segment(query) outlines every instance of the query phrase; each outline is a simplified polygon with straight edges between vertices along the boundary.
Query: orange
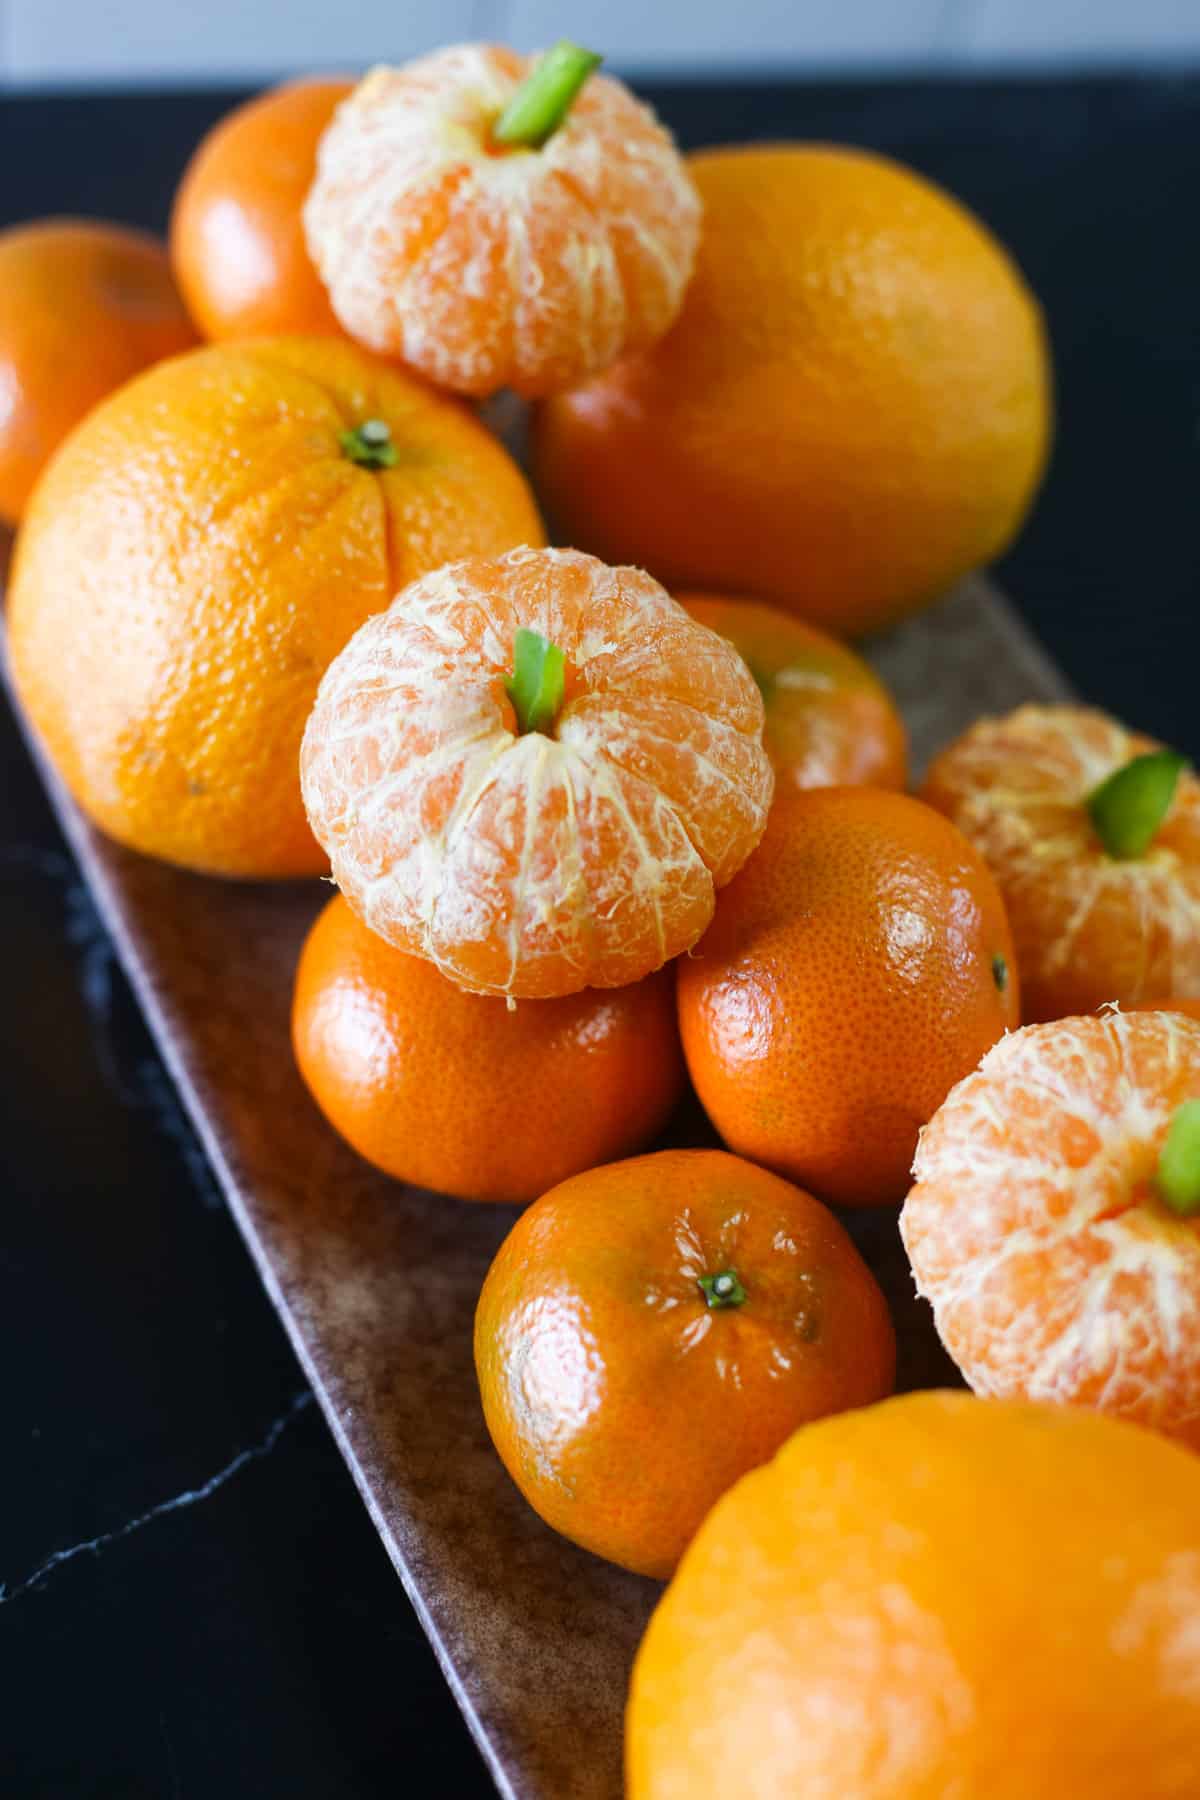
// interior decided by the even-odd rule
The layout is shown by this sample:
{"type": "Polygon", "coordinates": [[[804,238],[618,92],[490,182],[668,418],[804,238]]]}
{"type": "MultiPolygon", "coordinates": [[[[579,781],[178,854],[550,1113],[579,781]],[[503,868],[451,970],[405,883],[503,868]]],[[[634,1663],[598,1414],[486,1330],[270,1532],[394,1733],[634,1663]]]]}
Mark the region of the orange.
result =
{"type": "Polygon", "coordinates": [[[678,974],[680,1020],[687,1065],[704,1108],[729,1147],[844,1205],[875,1205],[902,1199],[919,1132],[952,1087],[1018,1017],[1017,977],[1004,907],[985,865],[961,834],[921,802],[880,789],[838,788],[780,795],[759,850],[722,898],[714,924],[678,974]]]}
{"type": "Polygon", "coordinates": [[[467,548],[489,553],[540,536],[537,513],[520,472],[490,434],[461,408],[343,342],[294,338],[207,347],[159,366],[103,402],[65,444],[38,486],[18,544],[9,607],[11,657],[18,693],[71,793],[96,824],[125,845],[194,869],[239,877],[314,874],[326,866],[305,821],[297,774],[301,736],[322,672],[356,628],[410,579],[467,548]]]}
{"type": "Polygon", "coordinates": [[[907,781],[907,733],[887,689],[865,661],[846,645],[776,608],[752,600],[684,593],[676,596],[694,617],[729,639],[746,661],[763,695],[765,712],[764,743],[781,781],[801,788],[859,784],[904,789],[907,781]]]}
{"type": "Polygon", "coordinates": [[[731,879],[763,834],[774,783],[762,742],[763,702],[747,669],[728,642],[691,619],[649,576],[569,551],[522,550],[455,564],[417,581],[355,634],[321,684],[302,750],[302,787],[314,833],[328,852],[336,881],[363,920],[398,948],[427,957],[460,986],[479,992],[538,999],[638,980],[696,942],[712,917],[715,891],[731,879]],[[558,690],[540,725],[519,713],[509,691],[522,644],[540,644],[559,667],[558,690]]]}
{"type": "Polygon", "coordinates": [[[323,1113],[360,1154],[387,1173],[416,1185],[476,1200],[523,1202],[581,1170],[641,1148],[665,1122],[685,1085],[670,972],[663,971],[637,984],[507,1008],[501,999],[463,993],[426,961],[395,950],[361,923],[340,895],[317,918],[301,955],[293,1001],[293,1040],[300,1071],[323,1113]]]}
{"type": "Polygon", "coordinates": [[[186,168],[173,207],[170,235],[173,267],[192,316],[207,339],[222,339],[285,333],[342,335],[323,286],[309,258],[303,234],[302,207],[315,173],[317,146],[338,105],[353,91],[353,81],[323,76],[289,82],[260,95],[229,113],[203,140],[186,168]]]}
{"type": "Polygon", "coordinates": [[[1042,475],[1050,431],[1049,369],[1041,315],[1015,266],[968,210],[909,169],[867,152],[821,145],[781,144],[710,150],[688,159],[704,207],[704,232],[695,273],[678,323],[655,349],[624,358],[608,373],[542,407],[535,441],[538,487],[564,537],[607,558],[641,563],[672,587],[755,593],[841,635],[878,628],[938,595],[971,568],[999,554],[1015,535],[1042,475]]]}
{"type": "Polygon", "coordinates": [[[1171,809],[1146,853],[1117,859],[1107,853],[1090,819],[1086,800],[1103,781],[1135,757],[1162,747],[1096,710],[1082,707],[1028,705],[1005,718],[980,720],[933,762],[922,791],[927,801],[953,819],[986,858],[1005,897],[1016,943],[1026,1019],[1041,1020],[1087,1012],[1108,1001],[1130,1004],[1162,994],[1200,997],[1200,781],[1189,771],[1181,775],[1171,809]]]}
{"type": "Polygon", "coordinates": [[[316,181],[304,212],[308,243],[342,323],[353,336],[378,351],[395,354],[440,385],[477,395],[508,386],[526,394],[547,392],[604,367],[626,348],[653,342],[676,318],[693,264],[700,229],[696,191],[668,133],[617,79],[593,75],[579,92],[560,127],[540,146],[497,144],[493,130],[533,68],[533,60],[504,48],[470,43],[442,50],[399,68],[377,68],[360,84],[322,140],[316,181]]]}
{"type": "Polygon", "coordinates": [[[994,1047],[977,1071],[952,1092],[923,1135],[900,1225],[919,1289],[930,1301],[945,1346],[976,1391],[1097,1407],[1178,1436],[1200,1449],[1200,1215],[1176,1213],[1158,1190],[1156,1168],[1172,1120],[1182,1102],[1200,1098],[1200,1022],[1166,1011],[1074,1018],[1028,1027],[994,1047]]]}
{"type": "Polygon", "coordinates": [[[61,441],[97,402],[147,366],[195,344],[195,334],[176,290],[162,246],[147,234],[107,222],[62,218],[14,226],[0,233],[0,519],[16,525],[40,472],[61,441]]]}
{"type": "Polygon", "coordinates": [[[821,1422],[796,1435],[774,1461],[737,1485],[707,1519],[652,1619],[634,1666],[627,1733],[628,1800],[1005,1800],[1187,1800],[1200,1793],[1200,1664],[1195,1649],[1200,1607],[1200,1462],[1135,1428],[1082,1412],[977,1400],[965,1394],[918,1393],[821,1422]]]}
{"type": "Polygon", "coordinates": [[[590,1171],[553,1189],[522,1216],[499,1252],[483,1288],[476,1317],[476,1361],[485,1416],[498,1451],[521,1492],[545,1521],[580,1545],[638,1573],[667,1578],[714,1501],[740,1476],[772,1455],[797,1426],[828,1412],[877,1400],[892,1390],[895,1354],[893,1331],[882,1293],[841,1225],[808,1193],[721,1151],[669,1151],[590,1171]]]}
{"type": "Polygon", "coordinates": [[[1141,1002],[1122,1010],[1131,1012],[1154,1011],[1164,1011],[1181,1013],[1190,1018],[1200,1021],[1200,999],[1179,999],[1171,997],[1141,1002]]]}

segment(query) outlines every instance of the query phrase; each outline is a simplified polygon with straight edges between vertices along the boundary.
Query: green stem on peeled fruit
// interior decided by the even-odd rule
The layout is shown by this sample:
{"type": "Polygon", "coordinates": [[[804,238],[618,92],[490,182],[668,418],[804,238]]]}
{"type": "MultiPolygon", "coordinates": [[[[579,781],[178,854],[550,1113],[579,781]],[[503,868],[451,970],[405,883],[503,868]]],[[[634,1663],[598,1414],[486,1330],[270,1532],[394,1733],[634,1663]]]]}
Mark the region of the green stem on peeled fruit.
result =
{"type": "Polygon", "coordinates": [[[519,87],[491,129],[492,143],[503,148],[540,149],[561,126],[583,84],[603,60],[601,56],[583,49],[563,39],[542,57],[519,87]]]}
{"type": "Polygon", "coordinates": [[[349,460],[361,466],[372,469],[384,469],[394,467],[398,459],[398,452],[392,440],[389,426],[381,419],[370,419],[357,426],[342,433],[339,439],[340,448],[349,460]]]}
{"type": "Polygon", "coordinates": [[[523,735],[530,732],[548,733],[562,705],[565,683],[565,659],[562,650],[536,631],[522,627],[515,632],[513,673],[505,687],[517,717],[519,732],[523,735]]]}
{"type": "Polygon", "coordinates": [[[1190,1217],[1200,1213],[1200,1100],[1190,1100],[1182,1103],[1173,1115],[1157,1166],[1156,1184],[1160,1197],[1170,1210],[1183,1217],[1190,1217]]]}
{"type": "Polygon", "coordinates": [[[1086,800],[1091,821],[1108,855],[1123,860],[1144,856],[1169,812],[1186,759],[1171,750],[1159,750],[1135,757],[1100,784],[1086,800]]]}

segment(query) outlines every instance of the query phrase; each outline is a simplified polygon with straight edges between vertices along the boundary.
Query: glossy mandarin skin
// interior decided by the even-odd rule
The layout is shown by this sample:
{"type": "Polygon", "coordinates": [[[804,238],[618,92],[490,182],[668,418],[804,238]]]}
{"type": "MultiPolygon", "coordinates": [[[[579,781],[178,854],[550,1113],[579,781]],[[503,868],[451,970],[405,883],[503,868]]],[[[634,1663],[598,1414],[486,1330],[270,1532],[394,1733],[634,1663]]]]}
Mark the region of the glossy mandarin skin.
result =
{"type": "Polygon", "coordinates": [[[918,1133],[950,1090],[1005,1030],[1019,1023],[1016,966],[1003,904],[983,862],[960,834],[920,801],[878,789],[840,788],[784,793],[777,799],[760,849],[722,898],[714,923],[691,957],[679,964],[678,988],[681,1030],[689,1071],[704,1108],[730,1148],[797,1180],[825,1199],[848,1205],[881,1205],[903,1199],[918,1133]]]}
{"type": "Polygon", "coordinates": [[[685,593],[675,596],[694,618],[730,639],[750,668],[765,700],[764,743],[781,783],[803,788],[843,785],[868,785],[903,790],[907,783],[907,731],[887,690],[868,664],[846,645],[774,606],[744,598],[685,593]]]}
{"type": "Polygon", "coordinates": [[[153,237],[125,226],[63,217],[14,226],[0,233],[0,519],[12,526],[19,522],[38,476],[61,442],[90,409],[123,383],[157,361],[191,348],[197,337],[173,282],[164,249],[153,237]]]}
{"type": "Polygon", "coordinates": [[[1069,705],[1026,705],[1004,718],[982,719],[933,761],[922,789],[923,797],[956,823],[986,858],[1005,897],[1020,962],[1025,1019],[1032,1022],[1089,1012],[1110,1001],[1129,1006],[1160,993],[1200,996],[1200,779],[1188,768],[1180,776],[1171,808],[1145,855],[1118,860],[1108,855],[1091,822],[1086,803],[1094,789],[1133,758],[1163,746],[1095,709],[1069,705]]]}
{"type": "Polygon", "coordinates": [[[695,622],[647,574],[560,549],[523,549],[448,565],[411,585],[356,633],[323,678],[303,739],[301,774],[307,813],[343,894],[371,927],[397,947],[427,958],[469,991],[538,1000],[638,980],[695,944],[712,917],[715,892],[733,878],[765,830],[775,777],[762,743],[763,701],[745,665],[725,639],[695,622]],[[541,728],[523,729],[508,691],[518,637],[533,631],[564,657],[561,697],[541,728]]]}
{"type": "Polygon", "coordinates": [[[1016,268],[977,218],[911,170],[863,151],[808,143],[710,149],[687,159],[705,210],[701,249],[680,317],[661,343],[541,406],[535,432],[535,479],[559,537],[612,559],[638,562],[673,588],[755,593],[843,636],[870,631],[933,599],[971,568],[996,556],[1017,531],[1042,475],[1050,433],[1050,379],[1042,316],[1016,268]]]}
{"type": "Polygon", "coordinates": [[[672,973],[664,971],[638,984],[508,1008],[502,999],[467,994],[446,980],[430,963],[395,950],[362,924],[339,895],[316,920],[300,958],[293,1000],[293,1043],[300,1071],[324,1115],[363,1157],[399,1180],[472,1200],[522,1203],[583,1169],[639,1149],[662,1127],[684,1089],[685,1077],[676,1021],[672,973]]]}
{"type": "Polygon", "coordinates": [[[883,1294],[838,1221],[812,1197],[763,1170],[718,1151],[666,1151],[589,1171],[549,1191],[517,1221],[485,1280],[476,1317],[475,1357],[486,1421],[505,1466],[527,1500],[550,1526],[584,1547],[638,1573],[667,1578],[713,1501],[743,1474],[772,1455],[795,1428],[831,1411],[869,1403],[892,1391],[895,1339],[883,1294]],[[700,1281],[734,1274],[743,1300],[711,1307],[700,1281]]]}
{"type": "Polygon", "coordinates": [[[505,450],[462,408],[341,340],[285,338],[205,347],[159,366],[106,400],[72,436],[39,483],[16,550],[8,614],[13,672],[21,700],[75,799],[99,827],[127,846],[198,871],[250,878],[317,874],[328,866],[306,823],[298,777],[299,742],[323,672],[358,626],[408,581],[469,546],[484,553],[539,539],[541,527],[529,489],[505,450]],[[398,456],[394,467],[377,469],[352,461],[341,440],[348,429],[373,418],[387,423],[398,456]]]}
{"type": "Polygon", "coordinates": [[[996,1045],[977,1070],[952,1091],[923,1134],[900,1224],[919,1292],[930,1301],[940,1337],[972,1387],[980,1393],[1094,1407],[1167,1433],[1200,1450],[1200,1215],[1181,1215],[1166,1204],[1155,1183],[1158,1161],[1172,1120],[1182,1103],[1200,1099],[1200,1022],[1178,1012],[1146,1010],[1081,1017],[1029,1026],[996,1045]]]}
{"type": "Polygon", "coordinates": [[[328,77],[293,81],[265,92],[231,112],[203,140],[186,168],[173,208],[170,233],[172,263],[191,315],[205,338],[216,340],[280,334],[343,335],[306,248],[302,222],[303,203],[315,175],[318,143],[339,104],[354,90],[352,80],[328,77]]]}
{"type": "Polygon", "coordinates": [[[634,1669],[626,1729],[628,1800],[717,1800],[735,1790],[739,1800],[948,1800],[1067,1800],[1189,1800],[1200,1788],[1200,1692],[1194,1626],[1200,1610],[1200,1460],[1134,1427],[1080,1411],[923,1391],[821,1422],[796,1435],[773,1462],[741,1481],[707,1518],[647,1629],[634,1669]]]}

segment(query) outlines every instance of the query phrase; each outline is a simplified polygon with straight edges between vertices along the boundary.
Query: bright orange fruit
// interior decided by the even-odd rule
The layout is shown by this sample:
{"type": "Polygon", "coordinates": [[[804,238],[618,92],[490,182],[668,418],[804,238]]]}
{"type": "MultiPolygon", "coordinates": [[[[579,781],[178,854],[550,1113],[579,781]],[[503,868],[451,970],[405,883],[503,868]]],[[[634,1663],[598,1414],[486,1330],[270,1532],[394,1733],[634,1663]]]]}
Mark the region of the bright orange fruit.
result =
{"type": "Polygon", "coordinates": [[[66,218],[35,221],[0,232],[0,519],[16,525],[43,467],[68,433],[103,397],[151,364],[192,347],[197,337],[174,285],[163,246],[147,234],[107,222],[66,218]]]}
{"type": "Polygon", "coordinates": [[[475,1353],[485,1417],[505,1467],[545,1522],[584,1547],[639,1573],[666,1578],[714,1501],[743,1473],[769,1458],[797,1426],[832,1411],[877,1400],[892,1390],[895,1354],[892,1326],[881,1291],[842,1227],[817,1200],[763,1170],[718,1151],[669,1151],[589,1171],[553,1189],[522,1216],[501,1248],[484,1285],[476,1318],[475,1353]]]}
{"type": "Polygon", "coordinates": [[[317,146],[338,105],[354,90],[352,80],[324,76],[289,82],[261,94],[229,113],[202,141],[185,170],[173,207],[170,236],[173,267],[192,316],[205,337],[216,340],[287,333],[343,335],[309,256],[303,234],[302,207],[315,175],[317,146]]]}
{"type": "Polygon", "coordinates": [[[839,788],[780,794],[760,848],[720,900],[713,926],[677,973],[681,1028],[689,1071],[703,1105],[729,1147],[844,1205],[871,1205],[899,1201],[905,1193],[918,1133],[953,1086],[1019,1017],[1016,969],[1004,908],[987,868],[963,836],[931,809],[908,797],[878,789],[839,788]]]}
{"type": "Polygon", "coordinates": [[[106,833],[133,848],[200,871],[245,877],[317,874],[327,865],[305,821],[297,771],[302,731],[325,668],[358,626],[412,578],[470,547],[485,554],[539,538],[541,528],[528,487],[503,448],[466,410],[343,341],[290,338],[208,347],[161,365],[109,398],[72,434],[39,484],[18,543],[8,604],[11,654],[18,695],[77,802],[106,833]]]}
{"type": "Polygon", "coordinates": [[[579,1171],[640,1149],[665,1122],[686,1084],[669,970],[635,984],[508,1008],[502,999],[464,993],[424,960],[396,950],[361,923],[339,895],[322,912],[310,932],[299,964],[293,1002],[293,1042],[301,1073],[323,1113],[362,1156],[398,1180],[479,1201],[524,1202],[579,1171]]]}
{"type": "Polygon", "coordinates": [[[941,1339],[973,1387],[984,1393],[1093,1406],[1173,1434],[1200,1449],[1200,1214],[1175,1212],[1159,1190],[1155,1171],[1173,1118],[1184,1101],[1200,1099],[1200,1022],[1166,1011],[1073,1018],[1025,1028],[996,1045],[976,1072],[954,1089],[923,1135],[900,1225],[919,1289],[930,1300],[941,1339]]]}
{"type": "Polygon", "coordinates": [[[923,1800],[1191,1800],[1200,1790],[1200,1680],[1195,1626],[1200,1613],[1200,1461],[1134,1427],[1083,1412],[925,1391],[820,1422],[795,1435],[776,1459],[738,1484],[710,1513],[652,1619],[634,1667],[626,1733],[629,1800],[923,1800]]]}
{"type": "Polygon", "coordinates": [[[842,635],[871,630],[936,597],[970,569],[998,555],[1017,531],[1042,475],[1050,432],[1050,377],[1042,317],[1018,270],[984,226],[956,201],[909,169],[868,152],[824,145],[778,144],[707,150],[687,160],[704,206],[704,229],[696,270],[677,323],[660,343],[541,408],[535,438],[536,481],[561,536],[608,559],[641,563],[673,588],[755,593],[842,635]]]}
{"type": "Polygon", "coordinates": [[[746,661],[764,697],[764,743],[781,781],[802,788],[841,785],[871,785],[903,790],[907,782],[907,733],[886,686],[863,659],[843,643],[775,607],[748,599],[684,593],[675,596],[692,616],[729,639],[746,661]]]}
{"type": "Polygon", "coordinates": [[[430,958],[450,978],[473,991],[538,999],[637,980],[694,944],[712,917],[715,891],[733,877],[762,835],[773,788],[773,773],[762,744],[763,702],[745,665],[726,641],[691,619],[649,576],[569,551],[525,550],[454,564],[416,582],[357,633],[326,674],[303,741],[302,784],[312,828],[330,856],[336,882],[364,921],[399,948],[430,958]],[[536,642],[559,661],[558,691],[540,725],[520,716],[508,692],[522,642],[536,642]]]}
{"type": "Polygon", "coordinates": [[[653,342],[675,319],[691,272],[699,233],[699,205],[693,185],[668,133],[621,83],[600,74],[587,79],[560,127],[540,146],[496,144],[492,131],[532,68],[532,60],[504,48],[472,43],[445,49],[399,68],[375,68],[356,89],[321,143],[318,174],[305,211],[308,244],[344,326],[363,344],[399,356],[437,384],[482,395],[506,386],[527,394],[547,392],[606,366],[624,349],[653,342]]]}
{"type": "Polygon", "coordinates": [[[1001,719],[982,719],[932,762],[922,797],[953,820],[985,857],[1005,898],[1016,944],[1026,1019],[1035,1021],[1088,1012],[1109,1001],[1131,1004],[1162,994],[1200,996],[1200,780],[1186,769],[1179,777],[1171,807],[1147,850],[1118,858],[1106,851],[1089,814],[1088,800],[1099,786],[1136,757],[1163,747],[1095,709],[1071,705],[1028,705],[1001,719]]]}

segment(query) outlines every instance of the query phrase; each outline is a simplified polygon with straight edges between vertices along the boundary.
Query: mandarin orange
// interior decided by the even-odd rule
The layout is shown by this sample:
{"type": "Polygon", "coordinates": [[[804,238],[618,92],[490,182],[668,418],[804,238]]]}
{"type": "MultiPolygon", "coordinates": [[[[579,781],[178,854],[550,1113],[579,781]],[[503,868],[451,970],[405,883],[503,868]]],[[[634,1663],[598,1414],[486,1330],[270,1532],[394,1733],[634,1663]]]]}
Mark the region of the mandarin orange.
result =
{"type": "Polygon", "coordinates": [[[931,809],[906,796],[874,788],[786,791],[776,800],[762,845],[720,900],[714,923],[678,973],[681,1032],[691,1078],[708,1114],[729,1147],[844,1205],[878,1205],[903,1199],[919,1131],[954,1085],[1019,1017],[1017,975],[1004,907],[986,865],[963,836],[931,809]]]}
{"type": "Polygon", "coordinates": [[[997,1044],[974,1073],[953,1090],[923,1134],[900,1226],[919,1290],[931,1302],[941,1340],[972,1386],[981,1393],[1089,1405],[1171,1433],[1200,1449],[1200,1215],[1175,1209],[1158,1187],[1156,1169],[1173,1119],[1184,1102],[1200,1100],[1200,1022],[1159,1011],[1075,1018],[1027,1027],[997,1044]]]}
{"type": "Polygon", "coordinates": [[[626,1732],[629,1800],[932,1800],[1191,1800],[1200,1789],[1200,1670],[1195,1625],[1200,1612],[1200,1461],[1138,1428],[1084,1412],[925,1391],[818,1422],[795,1435],[773,1462],[743,1479],[709,1514],[652,1619],[634,1666],[626,1732]]]}
{"type": "Polygon", "coordinates": [[[205,337],[215,340],[286,333],[343,335],[309,256],[303,233],[302,208],[315,174],[318,143],[339,104],[353,91],[354,82],[341,77],[312,77],[286,83],[257,96],[229,113],[202,141],[188,164],[175,198],[170,227],[171,261],[192,317],[205,337]]]}
{"type": "Polygon", "coordinates": [[[475,1353],[485,1416],[498,1452],[523,1495],[547,1523],[585,1548],[640,1573],[666,1578],[714,1501],[740,1476],[772,1455],[797,1426],[834,1410],[869,1403],[891,1392],[896,1352],[885,1298],[843,1228],[822,1205],[787,1182],[721,1151],[665,1151],[590,1171],[551,1190],[521,1217],[499,1252],[484,1284],[476,1318],[475,1353]]]}
{"type": "Polygon", "coordinates": [[[321,142],[317,177],[304,212],[309,248],[346,330],[373,349],[397,355],[439,385],[482,396],[506,385],[527,394],[547,392],[606,366],[625,348],[653,342],[676,317],[692,269],[699,232],[699,206],[694,187],[668,133],[619,81],[597,74],[589,79],[545,142],[497,142],[495,128],[535,70],[533,60],[501,47],[470,43],[442,50],[399,68],[377,68],[358,86],[321,142]]]}
{"type": "Polygon", "coordinates": [[[455,564],[417,581],[357,632],[323,678],[301,751],[303,792],[314,832],[330,856],[335,880],[364,921],[399,948],[427,957],[461,986],[479,992],[538,999],[637,980],[695,943],[712,917],[715,891],[733,877],[763,834],[774,778],[762,742],[762,699],[745,665],[724,639],[693,620],[648,575],[565,550],[522,550],[455,564]],[[557,680],[544,716],[535,720],[517,691],[529,647],[557,680]]]}
{"type": "Polygon", "coordinates": [[[340,895],[322,911],[309,934],[299,963],[293,1001],[293,1042],[300,1071],[324,1115],[363,1157],[399,1180],[473,1200],[523,1203],[577,1172],[641,1148],[665,1122],[686,1085],[669,970],[635,984],[508,1008],[500,998],[467,994],[449,982],[429,962],[394,949],[358,920],[340,895]]]}
{"type": "Polygon", "coordinates": [[[324,669],[357,627],[409,580],[465,549],[493,552],[540,536],[536,507],[516,466],[489,433],[462,408],[344,341],[285,338],[206,347],[154,369],[102,403],[64,445],[39,484],[17,547],[9,606],[11,658],[18,694],[73,796],[98,826],[127,846],[197,870],[241,877],[318,873],[327,865],[306,824],[297,771],[301,734],[324,669]]]}
{"type": "Polygon", "coordinates": [[[903,790],[907,781],[907,733],[886,686],[863,659],[845,644],[775,607],[743,598],[681,593],[676,596],[692,616],[730,640],[749,667],[764,697],[764,743],[781,781],[802,788],[841,785],[871,785],[903,790]]]}
{"type": "Polygon", "coordinates": [[[1046,463],[1050,413],[1048,361],[1040,312],[1016,268],[981,223],[957,202],[909,169],[867,152],[823,145],[782,144],[711,149],[688,159],[704,208],[703,242],[680,318],[659,344],[540,408],[534,473],[560,535],[609,559],[641,563],[672,587],[755,593],[841,635],[869,631],[934,598],[968,570],[1000,553],[1019,527],[1046,463]]]}
{"type": "Polygon", "coordinates": [[[932,762],[922,790],[923,798],[955,822],[986,859],[1006,900],[1017,950],[1026,1020],[1037,1021],[1091,1011],[1107,1001],[1129,1004],[1160,994],[1200,997],[1200,780],[1187,769],[1178,775],[1168,810],[1144,851],[1112,855],[1100,837],[1088,805],[1096,790],[1133,760],[1163,748],[1097,710],[1073,705],[1028,705],[1001,719],[982,719],[932,762]]]}
{"type": "Polygon", "coordinates": [[[197,337],[174,285],[163,246],[145,233],[107,222],[62,218],[21,224],[0,232],[0,519],[16,525],[42,468],[69,432],[101,399],[150,365],[192,347],[197,337]]]}

